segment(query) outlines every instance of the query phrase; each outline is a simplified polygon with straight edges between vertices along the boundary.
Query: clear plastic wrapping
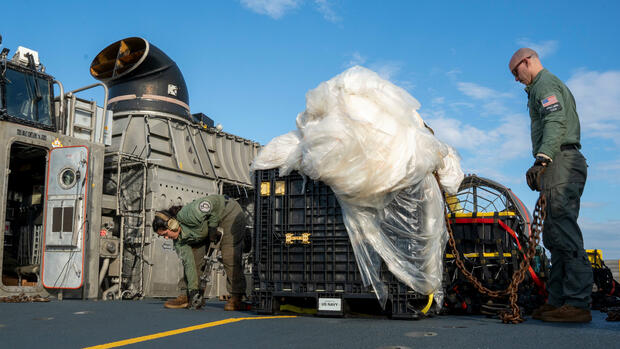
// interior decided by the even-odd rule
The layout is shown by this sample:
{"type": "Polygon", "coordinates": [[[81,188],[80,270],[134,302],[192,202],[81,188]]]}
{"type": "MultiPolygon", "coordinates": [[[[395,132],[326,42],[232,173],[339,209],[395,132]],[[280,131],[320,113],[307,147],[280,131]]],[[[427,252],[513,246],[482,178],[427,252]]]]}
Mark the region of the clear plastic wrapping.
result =
{"type": "Polygon", "coordinates": [[[373,286],[382,305],[387,301],[388,291],[379,274],[381,259],[397,278],[420,294],[441,296],[442,262],[447,233],[443,216],[445,214],[441,192],[433,173],[437,172],[441,184],[449,194],[455,194],[463,177],[458,154],[454,149],[434,137],[417,112],[420,104],[404,90],[385,80],[366,68],[356,66],[321,84],[306,94],[306,110],[297,116],[297,130],[275,138],[261,150],[252,165],[252,170],[260,169],[279,168],[281,175],[297,170],[312,179],[323,181],[331,187],[340,202],[348,234],[365,284],[373,286]]]}

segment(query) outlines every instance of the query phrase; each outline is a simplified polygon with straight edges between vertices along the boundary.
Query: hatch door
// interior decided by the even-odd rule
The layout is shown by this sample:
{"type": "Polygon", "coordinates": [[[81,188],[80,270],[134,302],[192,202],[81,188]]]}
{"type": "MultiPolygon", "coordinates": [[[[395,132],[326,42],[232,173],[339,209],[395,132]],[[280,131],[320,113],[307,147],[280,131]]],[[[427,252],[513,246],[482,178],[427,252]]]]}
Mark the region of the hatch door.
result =
{"type": "Polygon", "coordinates": [[[47,288],[76,289],[82,286],[84,267],[84,234],[87,228],[86,209],[88,166],[88,148],[84,146],[70,146],[50,149],[49,156],[46,192],[42,279],[43,285],[47,288]]]}

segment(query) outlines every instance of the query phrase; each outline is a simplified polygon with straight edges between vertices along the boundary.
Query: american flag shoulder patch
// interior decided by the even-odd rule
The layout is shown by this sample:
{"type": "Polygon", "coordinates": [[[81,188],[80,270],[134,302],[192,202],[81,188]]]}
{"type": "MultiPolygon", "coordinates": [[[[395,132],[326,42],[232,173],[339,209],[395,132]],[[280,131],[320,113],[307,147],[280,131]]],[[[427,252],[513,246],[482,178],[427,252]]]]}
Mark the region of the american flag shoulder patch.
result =
{"type": "Polygon", "coordinates": [[[541,101],[543,107],[546,107],[552,105],[556,103],[558,103],[558,101],[555,95],[553,95],[546,98],[541,101]]]}
{"type": "Polygon", "coordinates": [[[558,99],[557,99],[556,95],[552,95],[550,96],[545,98],[541,100],[540,99],[541,106],[542,104],[541,111],[541,116],[545,116],[553,112],[560,111],[562,110],[562,106],[558,99]]]}

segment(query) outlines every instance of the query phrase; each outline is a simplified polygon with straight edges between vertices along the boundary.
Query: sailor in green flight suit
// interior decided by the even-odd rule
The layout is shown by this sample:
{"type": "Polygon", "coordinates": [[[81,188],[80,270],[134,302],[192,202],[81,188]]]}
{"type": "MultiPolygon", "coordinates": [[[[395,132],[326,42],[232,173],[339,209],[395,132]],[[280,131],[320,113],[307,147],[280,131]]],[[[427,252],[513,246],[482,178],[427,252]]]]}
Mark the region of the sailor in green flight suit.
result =
{"type": "Polygon", "coordinates": [[[591,322],[590,303],[593,280],[592,269],[584,248],[582,233],[577,222],[580,206],[580,198],[583,192],[587,175],[587,163],[580,151],[580,126],[573,95],[565,84],[543,67],[537,53],[529,48],[521,48],[515,52],[509,63],[509,68],[517,81],[525,85],[528,96],[528,105],[531,121],[531,135],[533,155],[536,159],[534,164],[527,172],[526,177],[529,187],[533,190],[542,191],[547,198],[546,215],[543,231],[543,243],[550,252],[552,265],[547,286],[549,294],[548,302],[534,311],[533,317],[548,322],[591,322]]]}
{"type": "Polygon", "coordinates": [[[184,206],[174,206],[166,210],[156,212],[152,225],[154,230],[158,235],[174,240],[174,247],[183,264],[185,277],[187,281],[187,296],[183,295],[173,301],[173,306],[165,306],[169,308],[191,307],[193,297],[200,296],[198,275],[196,262],[191,247],[206,241],[216,241],[219,236],[218,227],[223,230],[221,245],[222,261],[227,278],[227,288],[231,297],[225,306],[225,310],[241,310],[242,306],[241,302],[243,294],[245,294],[245,278],[243,273],[242,260],[243,247],[246,222],[246,217],[240,205],[234,200],[223,195],[209,195],[202,198],[197,199],[184,206]]]}

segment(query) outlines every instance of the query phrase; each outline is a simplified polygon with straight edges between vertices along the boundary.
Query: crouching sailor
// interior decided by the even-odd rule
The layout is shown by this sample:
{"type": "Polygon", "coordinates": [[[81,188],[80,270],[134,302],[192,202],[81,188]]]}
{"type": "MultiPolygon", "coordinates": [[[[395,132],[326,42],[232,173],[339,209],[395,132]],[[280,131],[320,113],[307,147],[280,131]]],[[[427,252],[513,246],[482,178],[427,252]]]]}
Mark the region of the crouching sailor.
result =
{"type": "Polygon", "coordinates": [[[177,299],[166,302],[166,308],[200,308],[202,301],[199,285],[198,270],[192,247],[218,240],[220,236],[218,229],[222,231],[221,240],[221,249],[222,261],[227,279],[227,289],[231,296],[223,309],[228,310],[242,310],[242,297],[245,292],[245,279],[242,266],[242,258],[246,217],[240,205],[234,200],[222,195],[210,195],[195,200],[184,206],[173,206],[166,210],[156,212],[152,225],[155,232],[162,237],[174,240],[174,247],[183,264],[185,277],[187,281],[187,295],[181,295],[177,299]]]}

